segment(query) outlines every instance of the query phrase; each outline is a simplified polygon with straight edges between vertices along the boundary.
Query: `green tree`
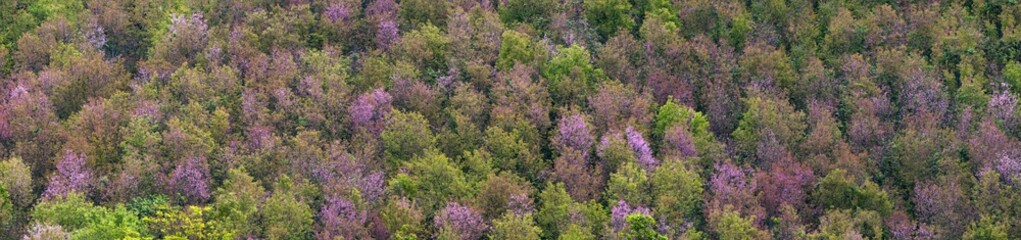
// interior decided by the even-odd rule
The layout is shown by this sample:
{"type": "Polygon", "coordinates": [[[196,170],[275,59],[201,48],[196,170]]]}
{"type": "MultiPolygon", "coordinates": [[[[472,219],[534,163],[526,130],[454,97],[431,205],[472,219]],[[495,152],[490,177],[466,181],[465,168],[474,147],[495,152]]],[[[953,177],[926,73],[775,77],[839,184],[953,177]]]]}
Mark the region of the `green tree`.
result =
{"type": "Polygon", "coordinates": [[[562,183],[548,183],[546,187],[539,195],[539,202],[535,219],[538,226],[542,229],[541,233],[542,239],[554,239],[569,231],[575,232],[573,236],[589,236],[604,231],[603,225],[608,224],[609,218],[608,211],[603,208],[602,205],[594,201],[590,201],[586,203],[579,203],[574,201],[567,192],[562,183]],[[580,230],[570,230],[573,226],[580,230]],[[573,216],[581,216],[581,219],[571,217],[573,216]],[[576,232],[585,232],[585,234],[576,232]]]}
{"type": "Polygon", "coordinates": [[[436,26],[432,24],[422,24],[420,28],[409,32],[404,35],[401,40],[394,48],[396,59],[408,61],[412,63],[418,68],[427,73],[447,70],[447,60],[450,53],[451,40],[436,26]]]}
{"type": "Polygon", "coordinates": [[[633,28],[635,23],[630,14],[632,7],[630,3],[626,0],[596,0],[592,1],[584,1],[585,10],[584,14],[589,23],[594,26],[595,30],[603,39],[607,39],[612,36],[616,35],[617,31],[622,29],[626,32],[633,28]]]}
{"type": "Polygon", "coordinates": [[[528,144],[524,140],[521,132],[516,129],[509,132],[499,127],[492,126],[486,130],[484,142],[487,150],[491,153],[493,165],[500,170],[513,171],[523,176],[533,176],[532,174],[536,170],[545,168],[545,166],[532,166],[535,164],[541,163],[540,159],[534,151],[535,147],[528,144]]]}
{"type": "Polygon", "coordinates": [[[542,231],[539,227],[535,226],[531,213],[523,215],[507,212],[500,218],[493,221],[492,229],[489,235],[489,239],[525,240],[538,240],[542,231]]]}
{"type": "Polygon", "coordinates": [[[246,173],[244,168],[229,170],[228,177],[214,195],[215,201],[210,207],[210,214],[211,218],[219,222],[227,229],[238,234],[238,236],[252,236],[257,233],[257,215],[266,192],[260,183],[246,173]]]}
{"type": "Polygon", "coordinates": [[[840,209],[842,210],[831,210],[826,212],[820,219],[819,232],[813,235],[817,237],[825,239],[860,239],[864,238],[873,239],[878,239],[882,238],[883,230],[882,220],[875,211],[862,210],[858,211],[840,209]]]}
{"type": "Polygon", "coordinates": [[[448,16],[448,11],[451,1],[433,0],[408,0],[404,1],[400,1],[398,12],[401,21],[400,25],[408,27],[408,29],[414,29],[427,24],[445,27],[448,16]]]}
{"type": "Polygon", "coordinates": [[[530,36],[514,30],[507,30],[502,33],[500,48],[496,65],[497,69],[504,71],[512,69],[517,64],[522,64],[534,67],[538,59],[543,55],[537,44],[532,41],[530,36]]]}
{"type": "Polygon", "coordinates": [[[638,213],[634,213],[626,217],[626,228],[621,231],[620,238],[624,240],[665,240],[669,238],[660,234],[655,230],[658,226],[655,219],[650,216],[638,213]]]}
{"type": "Polygon", "coordinates": [[[558,47],[557,54],[553,56],[549,63],[544,66],[543,74],[548,80],[549,91],[555,103],[566,105],[583,105],[588,96],[605,76],[602,70],[594,67],[591,63],[591,57],[586,49],[578,45],[572,45],[569,47],[558,47]]]}
{"type": "MultiPolygon", "coordinates": [[[[678,140],[676,134],[681,133],[687,135],[702,161],[698,167],[707,170],[701,173],[708,173],[712,159],[717,159],[724,158],[726,154],[723,150],[723,146],[720,142],[716,140],[715,136],[710,130],[710,124],[708,119],[704,114],[689,107],[678,104],[675,99],[670,99],[660,107],[655,118],[653,132],[654,143],[658,144],[660,153],[663,155],[672,154],[668,152],[675,149],[679,146],[669,146],[673,141],[678,140]],[[672,134],[676,136],[667,136],[672,134]]],[[[662,156],[665,158],[669,156],[662,156]]]]}
{"type": "Polygon", "coordinates": [[[436,139],[429,127],[430,126],[424,116],[416,112],[404,112],[397,110],[393,110],[387,121],[386,126],[381,135],[384,146],[384,152],[388,169],[395,169],[400,166],[405,162],[423,154],[428,149],[432,148],[435,144],[436,139]]]}
{"type": "Polygon", "coordinates": [[[390,181],[391,189],[394,185],[412,186],[408,191],[401,192],[401,194],[414,200],[429,214],[443,207],[449,200],[469,196],[472,190],[466,180],[464,174],[460,168],[451,162],[449,158],[433,149],[428,149],[422,156],[416,157],[404,165],[408,173],[400,173],[390,181]]]}
{"type": "Polygon", "coordinates": [[[738,152],[748,160],[755,158],[757,148],[767,135],[772,135],[782,146],[788,149],[794,149],[804,136],[807,126],[804,113],[797,110],[784,99],[765,96],[760,93],[749,93],[749,97],[745,99],[745,106],[747,110],[743,113],[737,128],[732,134],[736,142],[738,152]]]}
{"type": "Polygon", "coordinates": [[[713,231],[718,239],[725,240],[744,240],[765,239],[769,239],[769,233],[754,226],[752,217],[742,218],[739,213],[729,209],[712,213],[709,217],[709,226],[713,231]]]}
{"type": "Polygon", "coordinates": [[[98,216],[93,216],[91,223],[80,229],[73,232],[72,239],[151,239],[147,234],[147,229],[143,220],[139,219],[137,213],[130,211],[122,204],[118,204],[111,210],[103,209],[98,216]]]}
{"type": "Polygon", "coordinates": [[[679,160],[674,159],[672,160],[667,160],[652,173],[651,178],[652,192],[654,196],[653,206],[655,206],[657,215],[661,216],[660,220],[670,223],[681,223],[687,220],[691,221],[697,219],[702,202],[703,186],[702,178],[695,172],[685,167],[683,162],[679,160]]]}
{"type": "Polygon", "coordinates": [[[306,202],[298,198],[297,190],[289,177],[283,176],[274,187],[274,192],[266,201],[260,213],[262,225],[263,235],[269,239],[307,239],[312,236],[313,218],[312,210],[306,202]]]}
{"type": "Polygon", "coordinates": [[[0,229],[7,229],[7,225],[11,223],[15,214],[11,198],[10,197],[5,185],[2,183],[0,183],[0,229]]]}
{"type": "Polygon", "coordinates": [[[1009,85],[1011,89],[1011,92],[1017,93],[1021,93],[1021,64],[1017,61],[1011,61],[1007,62],[1002,71],[1003,74],[1006,81],[1009,85]]]}
{"type": "Polygon", "coordinates": [[[71,193],[64,197],[39,203],[33,209],[31,215],[33,220],[41,223],[59,225],[72,234],[73,239],[121,239],[129,237],[139,238],[146,236],[147,231],[143,222],[136,213],[129,211],[124,205],[118,205],[112,210],[100,206],[96,206],[86,200],[81,194],[71,193]]]}
{"type": "Polygon", "coordinates": [[[404,238],[413,239],[417,239],[417,236],[429,236],[423,223],[425,216],[419,208],[417,208],[415,203],[405,198],[390,197],[380,211],[380,216],[386,228],[394,232],[394,239],[400,239],[404,238]]]}
{"type": "Polygon", "coordinates": [[[552,20],[553,14],[558,6],[558,2],[549,0],[509,0],[499,6],[500,19],[508,26],[513,26],[519,23],[530,24],[533,28],[540,29],[546,29],[546,25],[552,20]]]}
{"type": "Polygon", "coordinates": [[[871,181],[866,181],[860,185],[854,183],[855,181],[848,176],[846,171],[842,169],[835,169],[820,180],[815,190],[812,194],[813,201],[825,209],[844,209],[853,210],[858,209],[875,211],[885,216],[893,211],[893,204],[888,194],[871,181]]]}
{"type": "Polygon", "coordinates": [[[962,238],[968,240],[998,240],[1009,239],[1006,230],[1008,226],[994,218],[985,216],[978,221],[973,222],[969,225],[962,238]]]}
{"type": "Polygon", "coordinates": [[[188,206],[182,209],[165,205],[152,217],[147,217],[143,219],[151,228],[160,233],[159,237],[166,239],[184,240],[185,239],[217,239],[224,240],[235,238],[235,233],[225,228],[216,221],[210,219],[209,213],[210,207],[188,206]]]}
{"type": "Polygon", "coordinates": [[[633,162],[626,162],[613,173],[610,176],[605,192],[606,200],[611,203],[623,200],[630,204],[647,206],[650,201],[650,183],[646,171],[633,162]]]}
{"type": "Polygon", "coordinates": [[[32,191],[32,185],[31,170],[20,157],[12,157],[0,163],[0,185],[4,186],[9,197],[10,203],[20,207],[28,207],[34,199],[34,195],[32,191]]]}

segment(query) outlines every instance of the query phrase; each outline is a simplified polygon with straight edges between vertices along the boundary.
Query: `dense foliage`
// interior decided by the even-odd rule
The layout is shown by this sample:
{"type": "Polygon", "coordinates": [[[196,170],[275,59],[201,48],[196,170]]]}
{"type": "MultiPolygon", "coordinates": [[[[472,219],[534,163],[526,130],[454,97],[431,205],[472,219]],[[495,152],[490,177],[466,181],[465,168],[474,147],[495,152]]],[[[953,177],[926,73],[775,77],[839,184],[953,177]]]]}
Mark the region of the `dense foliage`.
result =
{"type": "Polygon", "coordinates": [[[0,0],[0,239],[844,239],[1021,239],[1021,3],[1017,0],[941,0],[919,1],[839,0],[219,0],[0,0]]]}

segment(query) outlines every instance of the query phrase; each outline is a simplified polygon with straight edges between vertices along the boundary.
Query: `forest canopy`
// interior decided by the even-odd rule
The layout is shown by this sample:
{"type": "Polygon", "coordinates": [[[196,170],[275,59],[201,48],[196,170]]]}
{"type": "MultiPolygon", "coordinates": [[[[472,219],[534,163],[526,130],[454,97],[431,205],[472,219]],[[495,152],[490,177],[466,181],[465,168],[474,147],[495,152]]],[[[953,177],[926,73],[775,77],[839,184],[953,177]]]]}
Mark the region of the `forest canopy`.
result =
{"type": "Polygon", "coordinates": [[[562,0],[0,0],[0,239],[630,239],[1021,239],[1021,3],[1017,0],[562,0]]]}

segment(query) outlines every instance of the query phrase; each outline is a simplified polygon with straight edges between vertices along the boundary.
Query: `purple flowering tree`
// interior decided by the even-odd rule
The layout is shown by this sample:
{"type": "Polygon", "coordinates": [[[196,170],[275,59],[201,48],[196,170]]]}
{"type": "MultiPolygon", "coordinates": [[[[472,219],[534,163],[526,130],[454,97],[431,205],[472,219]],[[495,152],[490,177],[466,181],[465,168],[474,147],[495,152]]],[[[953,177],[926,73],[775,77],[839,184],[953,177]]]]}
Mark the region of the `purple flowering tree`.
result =
{"type": "Polygon", "coordinates": [[[374,40],[378,47],[383,50],[387,49],[398,41],[400,37],[398,32],[399,32],[398,26],[396,22],[392,20],[385,20],[378,23],[376,29],[376,34],[374,40]]]}
{"type": "Polygon", "coordinates": [[[932,230],[927,225],[915,222],[904,212],[894,212],[884,220],[884,224],[890,232],[890,238],[897,240],[923,240],[936,239],[932,230]]]}
{"type": "Polygon", "coordinates": [[[686,130],[684,126],[678,126],[669,127],[664,134],[663,139],[664,144],[660,148],[664,152],[662,156],[694,157],[699,154],[694,144],[694,140],[691,136],[691,133],[686,130]]]}
{"type": "Polygon", "coordinates": [[[788,205],[793,207],[797,210],[806,210],[807,206],[805,201],[809,188],[811,188],[816,178],[811,168],[799,162],[787,160],[772,165],[769,171],[761,171],[756,174],[755,178],[759,188],[759,194],[763,206],[768,209],[771,216],[778,216],[780,213],[781,206],[788,205]]]}
{"type": "Polygon", "coordinates": [[[611,129],[626,125],[641,126],[647,126],[652,120],[654,116],[650,111],[650,106],[654,104],[652,96],[646,93],[641,93],[621,84],[610,81],[602,85],[596,93],[591,95],[588,99],[588,104],[592,109],[591,114],[596,131],[608,131],[611,129]]]}
{"type": "Polygon", "coordinates": [[[652,172],[659,164],[659,160],[653,157],[653,154],[648,142],[644,138],[641,132],[636,131],[635,129],[629,126],[625,131],[628,144],[634,153],[638,164],[644,168],[648,172],[652,172]]]}
{"type": "Polygon", "coordinates": [[[615,231],[620,231],[625,228],[626,223],[626,219],[628,215],[634,214],[639,213],[637,214],[651,215],[649,209],[644,207],[640,206],[633,208],[624,200],[619,200],[617,204],[611,210],[611,225],[615,231]]]}
{"type": "Polygon", "coordinates": [[[581,201],[593,199],[597,199],[603,187],[603,180],[602,176],[601,165],[591,166],[590,165],[584,154],[574,149],[568,149],[559,153],[562,153],[558,158],[554,160],[554,175],[557,180],[564,183],[567,190],[574,199],[581,201]]]}
{"type": "Polygon", "coordinates": [[[1013,156],[1004,154],[997,162],[996,165],[996,169],[999,174],[1011,185],[1016,187],[1021,186],[1021,159],[1017,156],[1013,156]]]}
{"type": "Polygon", "coordinates": [[[177,166],[171,174],[167,183],[170,193],[180,194],[184,201],[191,204],[202,203],[206,201],[210,198],[209,183],[209,168],[205,157],[197,156],[189,156],[182,160],[177,166]]]}
{"type": "Polygon", "coordinates": [[[488,227],[479,213],[467,206],[463,206],[456,202],[449,202],[446,207],[439,211],[434,218],[434,226],[438,229],[449,231],[455,234],[461,239],[477,239],[481,238],[488,227]]]}
{"type": "Polygon", "coordinates": [[[72,150],[68,149],[65,153],[64,157],[56,164],[57,172],[52,175],[43,196],[44,199],[52,199],[65,196],[69,193],[74,192],[85,194],[89,194],[94,181],[92,170],[86,164],[86,158],[84,154],[76,153],[72,150]]]}
{"type": "Polygon", "coordinates": [[[602,189],[602,176],[601,165],[593,165],[589,158],[589,154],[593,141],[589,125],[586,121],[584,115],[580,113],[574,113],[561,118],[558,122],[556,134],[553,141],[560,154],[554,161],[554,172],[557,180],[565,183],[565,187],[574,199],[581,200],[596,199],[602,189]]]}
{"type": "Polygon", "coordinates": [[[1018,126],[1021,121],[1018,114],[1018,98],[1008,90],[996,92],[989,100],[988,103],[987,113],[997,120],[1004,128],[1011,129],[1018,126]]]}
{"type": "Polygon", "coordinates": [[[968,153],[972,160],[978,167],[989,168],[999,168],[1000,162],[1005,158],[1012,159],[1016,159],[1020,156],[1021,142],[1009,136],[999,128],[995,122],[991,119],[985,117],[979,125],[978,130],[968,140],[968,153]]]}
{"type": "Polygon", "coordinates": [[[387,92],[382,89],[377,89],[370,92],[360,95],[354,103],[348,108],[349,118],[352,124],[352,127],[358,131],[365,131],[374,135],[378,136],[381,132],[385,123],[385,120],[391,109],[392,98],[387,92]]]}
{"type": "Polygon", "coordinates": [[[367,211],[361,209],[354,203],[345,199],[337,197],[330,197],[322,207],[318,215],[318,221],[315,238],[319,240],[330,240],[339,238],[344,239],[365,239],[369,237],[369,232],[365,225],[368,219],[368,215],[367,211]]]}
{"type": "Polygon", "coordinates": [[[717,163],[715,167],[716,173],[710,178],[709,187],[711,193],[706,200],[707,210],[707,216],[711,215],[715,212],[723,212],[728,206],[732,206],[734,210],[742,214],[740,215],[754,217],[757,225],[762,226],[765,216],[765,211],[763,207],[759,205],[759,197],[754,193],[757,188],[757,183],[749,175],[746,170],[728,161],[721,163],[717,163]]]}
{"type": "Polygon", "coordinates": [[[509,198],[507,205],[508,209],[515,214],[520,215],[531,214],[534,210],[533,201],[527,194],[521,193],[523,194],[512,194],[509,198]]]}
{"type": "Polygon", "coordinates": [[[574,113],[563,117],[557,122],[557,134],[553,141],[556,145],[562,151],[567,148],[573,149],[582,153],[587,157],[589,151],[593,142],[592,132],[588,123],[582,113],[574,113]]]}
{"type": "Polygon", "coordinates": [[[973,217],[968,200],[965,196],[961,186],[956,181],[948,181],[943,183],[927,182],[918,183],[914,189],[914,195],[912,200],[915,205],[915,215],[920,222],[933,225],[935,227],[948,237],[961,236],[970,221],[973,217]]]}

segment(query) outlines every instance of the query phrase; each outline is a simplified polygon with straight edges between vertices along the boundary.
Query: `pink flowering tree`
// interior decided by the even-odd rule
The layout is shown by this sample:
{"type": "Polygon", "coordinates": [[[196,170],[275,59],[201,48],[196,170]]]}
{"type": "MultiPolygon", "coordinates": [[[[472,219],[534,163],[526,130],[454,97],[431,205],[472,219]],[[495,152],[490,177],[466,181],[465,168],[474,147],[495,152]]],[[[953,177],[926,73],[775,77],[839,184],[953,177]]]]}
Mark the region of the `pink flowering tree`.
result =
{"type": "Polygon", "coordinates": [[[209,181],[209,167],[205,157],[197,156],[190,156],[181,160],[170,175],[167,184],[168,190],[172,193],[179,194],[183,201],[187,203],[201,203],[205,202],[210,198],[209,181]]]}
{"type": "Polygon", "coordinates": [[[64,156],[57,164],[57,172],[51,175],[49,182],[43,194],[43,199],[52,199],[62,197],[72,192],[76,192],[88,195],[95,181],[92,171],[86,164],[86,158],[84,154],[76,153],[73,150],[67,149],[64,156]]]}
{"type": "Polygon", "coordinates": [[[391,109],[392,98],[387,92],[382,89],[375,89],[373,91],[360,95],[348,109],[350,120],[353,128],[357,131],[364,131],[372,134],[378,136],[381,132],[385,124],[385,120],[391,109]]]}
{"type": "Polygon", "coordinates": [[[446,207],[440,210],[434,218],[434,225],[440,232],[447,231],[454,234],[461,239],[478,239],[482,237],[488,226],[484,221],[481,215],[473,209],[467,206],[463,206],[456,202],[449,202],[446,207]]]}
{"type": "Polygon", "coordinates": [[[362,239],[369,238],[369,232],[366,226],[368,215],[367,211],[359,208],[355,203],[343,198],[335,197],[330,197],[321,208],[318,214],[318,218],[315,236],[316,239],[325,240],[338,239],[336,238],[347,239],[362,239]]]}

